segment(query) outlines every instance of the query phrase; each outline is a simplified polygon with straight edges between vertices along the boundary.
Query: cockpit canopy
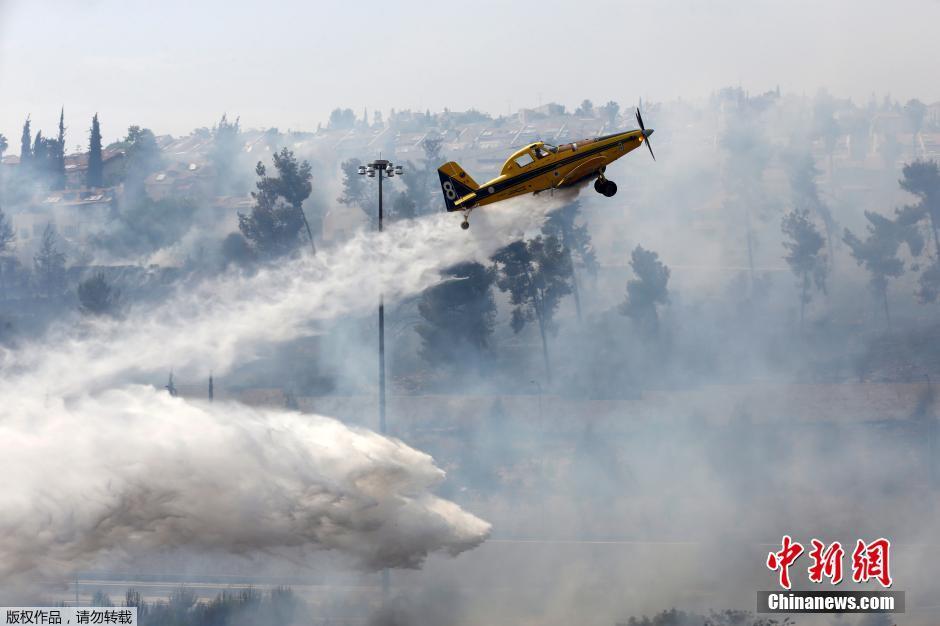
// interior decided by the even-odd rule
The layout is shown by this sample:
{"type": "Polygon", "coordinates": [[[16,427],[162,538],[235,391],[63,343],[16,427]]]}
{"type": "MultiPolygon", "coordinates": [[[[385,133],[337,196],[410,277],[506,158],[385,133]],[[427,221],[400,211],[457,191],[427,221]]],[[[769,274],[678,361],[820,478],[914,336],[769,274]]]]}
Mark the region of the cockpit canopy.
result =
{"type": "Polygon", "coordinates": [[[526,146],[515,153],[506,161],[502,169],[501,174],[510,174],[515,171],[526,168],[534,162],[558,151],[558,148],[554,145],[539,141],[526,146]]]}

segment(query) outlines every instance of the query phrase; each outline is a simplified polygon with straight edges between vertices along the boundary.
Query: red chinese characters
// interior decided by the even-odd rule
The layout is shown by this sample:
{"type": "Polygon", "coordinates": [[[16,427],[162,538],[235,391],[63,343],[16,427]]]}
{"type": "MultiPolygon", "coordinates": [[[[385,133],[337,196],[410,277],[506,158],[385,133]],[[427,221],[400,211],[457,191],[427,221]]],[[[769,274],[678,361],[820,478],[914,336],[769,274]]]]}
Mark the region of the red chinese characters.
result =
{"type": "Polygon", "coordinates": [[[767,567],[774,571],[779,570],[779,585],[787,590],[791,588],[789,573],[789,568],[804,551],[803,546],[797,542],[793,542],[789,535],[784,535],[782,541],[782,549],[778,552],[772,552],[768,554],[767,563],[767,567]]]}
{"type": "Polygon", "coordinates": [[[852,555],[853,581],[858,582],[866,582],[873,578],[886,588],[890,587],[892,583],[889,564],[890,541],[884,538],[880,538],[867,544],[860,538],[852,555]]]}
{"type": "Polygon", "coordinates": [[[843,577],[843,569],[842,562],[845,552],[839,541],[834,542],[827,548],[823,542],[813,538],[811,541],[813,548],[808,554],[814,563],[808,568],[809,580],[815,583],[822,583],[824,577],[829,579],[832,585],[836,585],[840,583],[843,577]]]}

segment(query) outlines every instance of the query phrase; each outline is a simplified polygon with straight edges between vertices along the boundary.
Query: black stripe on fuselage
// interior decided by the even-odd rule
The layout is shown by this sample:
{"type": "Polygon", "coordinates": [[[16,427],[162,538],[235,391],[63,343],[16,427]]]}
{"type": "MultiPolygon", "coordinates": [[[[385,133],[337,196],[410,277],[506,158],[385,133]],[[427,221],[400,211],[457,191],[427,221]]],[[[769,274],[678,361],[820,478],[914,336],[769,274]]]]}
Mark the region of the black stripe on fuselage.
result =
{"type": "Polygon", "coordinates": [[[604,141],[626,134],[627,133],[618,133],[596,138],[595,141],[603,144],[581,152],[576,152],[571,156],[537,168],[518,174],[500,182],[483,186],[476,191],[478,200],[497,194],[501,191],[542,175],[565,165],[579,161],[585,158],[609,149],[617,144],[635,140],[635,137],[626,137],[618,142],[612,141],[603,145],[604,141]],[[489,188],[493,188],[493,193],[488,192],[489,188]]]}

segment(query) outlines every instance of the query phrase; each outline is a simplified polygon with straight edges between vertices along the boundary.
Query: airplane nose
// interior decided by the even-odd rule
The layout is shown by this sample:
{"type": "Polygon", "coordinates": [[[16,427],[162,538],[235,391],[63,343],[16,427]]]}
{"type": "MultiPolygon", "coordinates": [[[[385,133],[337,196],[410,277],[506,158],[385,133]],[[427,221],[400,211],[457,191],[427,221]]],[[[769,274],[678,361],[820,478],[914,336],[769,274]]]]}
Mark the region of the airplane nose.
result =
{"type": "Polygon", "coordinates": [[[647,137],[651,136],[654,132],[654,129],[646,129],[644,132],[644,136],[647,137]]]}

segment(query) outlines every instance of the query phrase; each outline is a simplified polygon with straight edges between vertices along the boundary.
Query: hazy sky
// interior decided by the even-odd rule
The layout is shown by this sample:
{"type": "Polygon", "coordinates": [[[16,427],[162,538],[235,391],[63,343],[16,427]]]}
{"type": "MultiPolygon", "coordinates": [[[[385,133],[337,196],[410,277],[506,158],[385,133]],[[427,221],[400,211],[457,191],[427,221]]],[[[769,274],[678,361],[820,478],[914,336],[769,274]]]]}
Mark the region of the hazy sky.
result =
{"type": "Polygon", "coordinates": [[[173,135],[213,124],[223,112],[241,116],[243,126],[314,130],[335,106],[375,109],[476,108],[495,113],[555,100],[571,107],[587,96],[599,104],[611,99],[630,104],[639,96],[656,99],[699,98],[724,85],[740,85],[756,93],[780,85],[784,91],[813,94],[824,85],[834,94],[866,101],[873,91],[903,100],[916,96],[928,102],[939,100],[940,4],[937,0],[877,1],[651,0],[647,1],[487,0],[468,2],[266,0],[262,2],[171,0],[0,0],[0,128],[16,153],[23,118],[30,113],[36,127],[53,133],[60,105],[66,107],[69,149],[86,142],[90,116],[99,111],[106,140],[116,139],[133,122],[173,135]]]}

